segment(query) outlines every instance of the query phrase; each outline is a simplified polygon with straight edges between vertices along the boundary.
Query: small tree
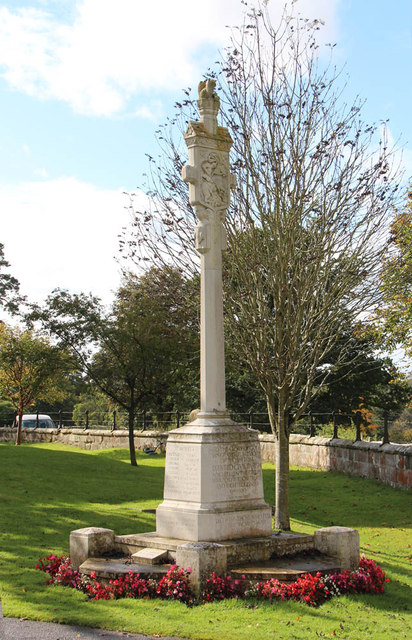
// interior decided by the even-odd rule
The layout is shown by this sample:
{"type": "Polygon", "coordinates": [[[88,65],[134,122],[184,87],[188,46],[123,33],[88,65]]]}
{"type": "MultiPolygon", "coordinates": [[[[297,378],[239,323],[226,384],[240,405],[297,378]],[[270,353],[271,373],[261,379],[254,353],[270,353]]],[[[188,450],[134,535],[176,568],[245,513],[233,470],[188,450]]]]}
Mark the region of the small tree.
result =
{"type": "MultiPolygon", "coordinates": [[[[346,341],[340,339],[348,326],[353,326],[377,305],[382,296],[376,284],[386,247],[388,217],[396,200],[398,188],[389,150],[383,137],[377,146],[372,144],[379,127],[365,125],[360,118],[361,104],[347,106],[340,101],[339,73],[320,64],[315,36],[320,24],[284,15],[277,30],[271,24],[263,7],[250,12],[243,27],[233,32],[232,41],[217,72],[224,122],[233,137],[232,168],[237,175],[237,185],[225,223],[228,240],[225,280],[227,326],[239,357],[250,367],[263,390],[276,443],[275,527],[289,529],[289,432],[327,380],[333,363],[337,366],[351,363],[351,337],[346,341]]],[[[151,202],[146,209],[134,211],[131,241],[123,246],[135,260],[173,261],[183,270],[196,269],[192,238],[194,217],[179,175],[184,162],[184,151],[176,140],[178,125],[190,113],[193,105],[188,96],[178,107],[177,116],[159,131],[163,157],[158,162],[152,158],[147,192],[151,202]]]]}
{"type": "Polygon", "coordinates": [[[391,350],[399,346],[403,347],[407,355],[412,356],[412,182],[408,189],[405,204],[396,211],[391,227],[390,248],[390,256],[385,260],[381,284],[381,288],[383,295],[383,303],[376,312],[377,324],[377,332],[382,344],[391,350]]]}
{"type": "Polygon", "coordinates": [[[12,328],[2,324],[0,328],[0,394],[10,400],[18,416],[18,424],[16,440],[17,445],[21,444],[22,417],[25,410],[33,406],[35,402],[43,400],[52,401],[61,401],[64,397],[64,393],[61,389],[63,379],[73,367],[73,363],[67,353],[56,347],[51,345],[47,339],[37,336],[31,331],[25,331],[18,328],[12,328]]]}
{"type": "Polygon", "coordinates": [[[4,250],[4,245],[0,242],[0,307],[11,313],[16,313],[18,310],[19,303],[22,299],[19,293],[19,288],[20,286],[18,280],[13,276],[6,272],[10,266],[9,262],[5,259],[4,250]]]}
{"type": "Polygon", "coordinates": [[[134,441],[134,425],[137,411],[151,407],[161,410],[165,401],[178,395],[175,390],[186,393],[197,383],[197,375],[187,375],[187,379],[193,381],[186,388],[180,383],[191,363],[198,361],[197,328],[197,318],[191,301],[192,282],[184,279],[173,269],[159,270],[154,268],[140,278],[128,274],[116,295],[114,303],[107,311],[97,298],[83,294],[78,295],[59,290],[53,292],[46,301],[45,307],[32,314],[32,320],[40,320],[44,329],[73,354],[80,368],[99,390],[128,413],[130,464],[137,466],[134,441]]]}

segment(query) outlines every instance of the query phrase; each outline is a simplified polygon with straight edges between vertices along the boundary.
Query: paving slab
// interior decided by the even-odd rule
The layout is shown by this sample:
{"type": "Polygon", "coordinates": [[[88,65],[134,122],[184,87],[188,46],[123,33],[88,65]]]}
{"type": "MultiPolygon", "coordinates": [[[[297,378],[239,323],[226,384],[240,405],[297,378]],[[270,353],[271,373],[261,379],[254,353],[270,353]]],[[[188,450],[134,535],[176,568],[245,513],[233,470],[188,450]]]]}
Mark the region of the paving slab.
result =
{"type": "Polygon", "coordinates": [[[143,575],[147,578],[158,578],[167,573],[168,569],[170,568],[170,564],[153,565],[143,564],[139,564],[132,562],[131,558],[120,558],[116,559],[106,558],[88,558],[79,568],[80,573],[91,576],[90,575],[93,570],[99,578],[110,579],[118,576],[127,575],[131,570],[135,574],[139,573],[143,575]]]}
{"type": "Polygon", "coordinates": [[[313,575],[319,572],[323,575],[340,571],[339,565],[336,559],[327,556],[314,554],[314,556],[298,554],[292,557],[287,557],[273,558],[269,561],[238,565],[230,568],[229,573],[232,577],[238,577],[245,575],[246,580],[255,582],[272,579],[276,579],[282,582],[290,582],[294,581],[302,574],[309,573],[313,575]]]}

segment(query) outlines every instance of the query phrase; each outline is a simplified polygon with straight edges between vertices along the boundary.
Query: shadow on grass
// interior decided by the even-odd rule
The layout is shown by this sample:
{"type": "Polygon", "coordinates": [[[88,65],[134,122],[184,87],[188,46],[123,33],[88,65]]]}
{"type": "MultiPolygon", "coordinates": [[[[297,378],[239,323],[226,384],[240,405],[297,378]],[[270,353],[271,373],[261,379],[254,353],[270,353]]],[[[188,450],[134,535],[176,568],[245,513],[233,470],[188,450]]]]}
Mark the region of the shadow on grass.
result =
{"type": "MultiPolygon", "coordinates": [[[[90,526],[112,528],[117,535],[155,530],[155,515],[139,512],[137,508],[155,508],[163,497],[164,456],[148,457],[138,451],[138,468],[130,467],[127,450],[110,450],[86,451],[59,445],[24,445],[20,447],[3,443],[0,447],[0,467],[2,471],[0,523],[0,544],[2,559],[0,574],[3,590],[14,594],[15,601],[29,603],[34,612],[40,604],[53,614],[53,606],[47,604],[49,590],[44,586],[44,575],[34,569],[38,557],[54,553],[68,552],[70,530],[90,526]]],[[[292,520],[308,532],[332,524],[360,528],[361,545],[383,562],[385,570],[396,578],[388,585],[388,594],[367,600],[369,606],[389,611],[406,610],[410,601],[410,588],[398,580],[408,579],[406,552],[407,530],[411,523],[408,494],[365,479],[348,477],[334,472],[319,472],[303,469],[292,469],[290,475],[290,503],[292,520]]],[[[265,495],[268,502],[273,502],[274,471],[270,468],[264,468],[265,495]]],[[[64,597],[64,613],[70,611],[70,603],[82,601],[73,595],[64,597]]]]}
{"type": "Polygon", "coordinates": [[[155,515],[138,512],[138,507],[152,508],[160,501],[163,490],[163,461],[158,457],[150,459],[142,454],[138,455],[139,467],[132,467],[127,463],[128,451],[102,451],[86,453],[80,450],[50,445],[25,445],[18,447],[11,445],[0,445],[0,467],[2,471],[2,482],[0,490],[0,542],[3,561],[0,566],[0,575],[4,587],[13,588],[15,573],[23,568],[33,568],[39,556],[68,552],[70,530],[91,526],[112,528],[118,534],[131,533],[154,530],[155,526],[155,515]]]}
{"type": "MultiPolygon", "coordinates": [[[[412,524],[412,512],[410,508],[410,496],[408,492],[390,487],[369,479],[348,476],[337,472],[328,472],[305,469],[290,469],[290,514],[291,518],[314,528],[336,525],[357,528],[410,528],[412,524]]],[[[263,469],[266,501],[273,504],[274,478],[274,469],[263,469]]]]}

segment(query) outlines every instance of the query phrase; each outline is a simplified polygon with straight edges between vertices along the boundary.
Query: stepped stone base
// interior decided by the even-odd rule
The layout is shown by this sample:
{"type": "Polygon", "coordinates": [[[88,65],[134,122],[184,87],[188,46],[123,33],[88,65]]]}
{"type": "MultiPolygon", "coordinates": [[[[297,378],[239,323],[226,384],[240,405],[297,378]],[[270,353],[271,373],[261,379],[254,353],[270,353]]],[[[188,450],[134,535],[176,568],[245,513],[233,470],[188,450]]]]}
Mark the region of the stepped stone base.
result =
{"type": "Polygon", "coordinates": [[[213,570],[221,575],[229,573],[233,575],[244,574],[251,583],[272,578],[287,581],[295,580],[298,575],[308,572],[334,572],[344,568],[356,568],[359,564],[359,537],[355,530],[339,527],[332,527],[316,531],[314,536],[283,532],[261,537],[244,538],[217,542],[195,542],[158,536],[156,532],[119,536],[114,536],[113,530],[90,528],[72,532],[70,543],[71,555],[75,562],[74,567],[87,576],[93,570],[100,579],[108,579],[127,574],[131,570],[146,577],[158,577],[166,573],[172,562],[183,568],[192,567],[191,581],[194,591],[198,593],[207,578],[213,570]],[[155,565],[144,564],[150,557],[163,563],[155,565]],[[99,552],[107,557],[99,557],[99,552]],[[127,557],[119,558],[122,553],[127,557]]]}

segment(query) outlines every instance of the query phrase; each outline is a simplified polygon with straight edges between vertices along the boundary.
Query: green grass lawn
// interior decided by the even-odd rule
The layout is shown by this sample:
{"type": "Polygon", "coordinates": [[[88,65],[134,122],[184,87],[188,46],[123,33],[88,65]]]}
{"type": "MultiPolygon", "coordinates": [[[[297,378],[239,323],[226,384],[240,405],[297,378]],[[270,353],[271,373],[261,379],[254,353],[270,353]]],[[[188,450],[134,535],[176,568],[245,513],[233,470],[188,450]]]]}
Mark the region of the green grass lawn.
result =
{"type": "MultiPolygon", "coordinates": [[[[390,579],[383,596],[348,596],[333,599],[316,610],[296,602],[254,603],[243,601],[229,601],[190,608],[175,602],[138,600],[88,601],[85,595],[72,589],[45,585],[45,574],[34,569],[38,558],[53,553],[68,553],[69,533],[73,529],[89,526],[113,528],[118,535],[155,530],[155,515],[138,512],[135,507],[154,508],[162,500],[164,456],[138,456],[139,468],[129,466],[127,450],[88,451],[54,444],[21,445],[0,444],[0,580],[3,615],[152,634],[180,636],[193,639],[233,640],[302,639],[333,638],[362,640],[370,635],[374,640],[411,637],[412,582],[411,577],[411,534],[412,514],[410,494],[367,480],[307,469],[291,469],[291,515],[293,531],[311,533],[317,528],[334,524],[358,528],[360,533],[361,551],[381,564],[390,579]]],[[[266,502],[273,503],[273,466],[265,464],[264,469],[266,502]]]]}

